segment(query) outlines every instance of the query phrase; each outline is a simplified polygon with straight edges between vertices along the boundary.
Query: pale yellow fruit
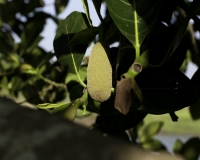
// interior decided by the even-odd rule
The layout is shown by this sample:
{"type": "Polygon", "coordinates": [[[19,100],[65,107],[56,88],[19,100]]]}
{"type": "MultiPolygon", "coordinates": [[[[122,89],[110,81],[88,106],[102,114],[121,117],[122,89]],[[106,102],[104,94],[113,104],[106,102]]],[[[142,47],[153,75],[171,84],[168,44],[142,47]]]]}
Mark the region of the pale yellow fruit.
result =
{"type": "Polygon", "coordinates": [[[100,102],[106,101],[110,96],[111,95],[112,81],[112,68],[109,61],[108,57],[105,50],[100,42],[97,42],[92,49],[89,59],[89,61],[87,71],[87,86],[88,92],[93,99],[100,102]]]}

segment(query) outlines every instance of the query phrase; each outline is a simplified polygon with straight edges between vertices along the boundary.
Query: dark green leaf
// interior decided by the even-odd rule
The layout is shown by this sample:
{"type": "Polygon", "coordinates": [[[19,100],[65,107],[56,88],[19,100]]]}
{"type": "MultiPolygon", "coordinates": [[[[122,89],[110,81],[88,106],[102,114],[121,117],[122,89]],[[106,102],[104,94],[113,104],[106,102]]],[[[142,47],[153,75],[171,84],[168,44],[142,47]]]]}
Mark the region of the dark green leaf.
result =
{"type": "Polygon", "coordinates": [[[176,111],[193,104],[198,100],[199,96],[197,89],[193,84],[189,78],[185,76],[182,72],[178,71],[173,71],[166,69],[163,68],[157,69],[148,68],[144,70],[136,77],[136,81],[140,88],[141,88],[143,97],[143,104],[140,109],[148,112],[154,114],[162,114],[176,111]]]}
{"type": "Polygon", "coordinates": [[[67,86],[69,93],[69,97],[71,101],[77,100],[76,99],[81,97],[83,94],[83,89],[84,89],[78,82],[74,81],[70,81],[67,85],[67,86]]]}
{"type": "Polygon", "coordinates": [[[124,115],[122,114],[114,108],[114,102],[115,98],[112,94],[111,97],[106,101],[100,104],[100,114],[101,120],[103,124],[107,131],[114,133],[132,128],[142,121],[143,119],[147,114],[148,113],[137,111],[135,111],[134,108],[130,107],[130,111],[128,114],[124,115]]]}
{"type": "Polygon", "coordinates": [[[170,58],[180,43],[182,39],[184,36],[184,34],[188,25],[189,21],[196,13],[200,5],[200,1],[198,0],[194,0],[192,3],[192,4],[189,9],[189,11],[186,16],[186,17],[179,27],[179,29],[174,38],[172,42],[171,40],[171,44],[170,47],[169,47],[165,57],[161,64],[162,64],[169,58],[170,58]]]}
{"type": "Polygon", "coordinates": [[[198,90],[200,94],[200,69],[199,67],[197,71],[196,69],[196,71],[192,77],[191,80],[194,84],[198,90]]]}
{"type": "Polygon", "coordinates": [[[107,30],[105,34],[105,41],[107,44],[111,44],[115,42],[120,40],[120,34],[118,29],[114,23],[112,23],[107,30]]]}
{"type": "Polygon", "coordinates": [[[151,0],[142,0],[138,1],[128,0],[115,1],[111,0],[105,0],[106,3],[110,14],[116,25],[123,35],[136,47],[136,45],[141,45],[143,41],[151,29],[156,19],[157,13],[157,7],[159,7],[159,4],[157,0],[149,1],[151,0]]]}
{"type": "Polygon", "coordinates": [[[22,0],[24,3],[24,4],[20,7],[24,8],[19,11],[24,15],[26,15],[31,12],[35,11],[36,8],[43,7],[44,6],[44,2],[40,0],[36,0],[32,1],[33,0],[28,1],[28,3],[25,3],[26,2],[22,0]]]}
{"type": "Polygon", "coordinates": [[[93,28],[88,28],[81,31],[74,35],[70,41],[69,40],[68,46],[71,46],[69,47],[82,44],[88,44],[94,40],[96,35],[98,34],[99,30],[99,28],[97,27],[91,27],[93,28]]]}
{"type": "Polygon", "coordinates": [[[12,52],[13,50],[14,45],[14,41],[13,38],[12,38],[10,33],[8,32],[4,32],[0,31],[0,45],[1,43],[0,48],[0,52],[3,54],[8,54],[12,52]]]}
{"type": "Polygon", "coordinates": [[[163,122],[153,122],[149,124],[144,128],[144,129],[141,135],[140,136],[140,142],[142,143],[148,141],[154,136],[158,133],[159,133],[163,125],[163,122]]]}
{"type": "Polygon", "coordinates": [[[92,26],[92,22],[90,18],[90,14],[87,0],[82,0],[83,5],[87,18],[90,25],[91,26],[92,26]]]}
{"type": "Polygon", "coordinates": [[[67,45],[68,43],[72,38],[75,34],[85,29],[87,29],[87,24],[86,15],[82,13],[78,12],[72,12],[60,25],[58,28],[56,36],[54,40],[54,45],[55,53],[58,59],[58,60],[64,68],[68,68],[68,71],[71,73],[75,73],[76,75],[76,70],[79,70],[85,52],[87,48],[87,45],[81,45],[70,47],[67,45]]]}
{"type": "Polygon", "coordinates": [[[197,160],[200,155],[200,139],[195,137],[193,138],[192,138],[185,143],[182,148],[180,153],[188,160],[197,160]]]}
{"type": "Polygon", "coordinates": [[[175,153],[179,153],[180,155],[180,152],[183,146],[183,142],[180,140],[178,138],[174,144],[173,149],[174,154],[175,153]]]}
{"type": "Polygon", "coordinates": [[[56,14],[61,14],[59,13],[63,12],[67,5],[69,1],[70,0],[55,0],[55,6],[56,14]]]}
{"type": "Polygon", "coordinates": [[[120,43],[120,47],[117,59],[117,63],[116,67],[117,71],[117,79],[120,80],[122,74],[126,73],[129,69],[132,64],[133,64],[135,57],[135,50],[134,48],[128,40],[121,34],[120,43]]]}
{"type": "MultiPolygon", "coordinates": [[[[76,74],[70,73],[68,73],[66,77],[65,82],[67,84],[71,81],[75,81],[79,83],[79,80],[76,74]]],[[[87,67],[81,67],[79,70],[79,75],[82,81],[85,81],[86,77],[87,67]]]]}
{"type": "MultiPolygon", "coordinates": [[[[50,53],[48,53],[43,49],[39,47],[32,48],[32,51],[27,54],[23,55],[23,57],[24,61],[35,68],[40,67],[39,65],[42,63],[44,62],[42,61],[46,61],[46,65],[50,64],[49,63],[50,57],[54,55],[52,54],[51,56],[50,53]]],[[[30,45],[29,49],[31,47],[30,45]]]]}
{"type": "Polygon", "coordinates": [[[32,85],[28,85],[30,84],[26,85],[22,88],[22,92],[27,101],[28,102],[36,105],[39,104],[43,103],[37,90],[36,87],[35,87],[32,85]]]}
{"type": "Polygon", "coordinates": [[[21,44],[20,53],[21,56],[26,53],[28,52],[30,53],[36,46],[37,48],[38,42],[43,38],[39,36],[39,35],[43,29],[45,24],[45,19],[41,20],[43,21],[33,21],[27,24],[26,25],[24,30],[21,35],[21,40],[22,40],[21,44]]]}
{"type": "Polygon", "coordinates": [[[196,120],[200,118],[200,97],[196,103],[191,105],[189,108],[191,116],[193,120],[196,120]]]}

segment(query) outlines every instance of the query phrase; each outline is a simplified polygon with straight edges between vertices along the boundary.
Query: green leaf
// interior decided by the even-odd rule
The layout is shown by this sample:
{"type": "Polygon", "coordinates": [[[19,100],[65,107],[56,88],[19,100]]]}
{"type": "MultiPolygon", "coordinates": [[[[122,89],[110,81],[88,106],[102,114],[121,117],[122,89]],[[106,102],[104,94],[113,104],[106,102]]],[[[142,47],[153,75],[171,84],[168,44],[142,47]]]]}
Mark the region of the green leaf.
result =
{"type": "Polygon", "coordinates": [[[151,140],[146,141],[140,145],[143,147],[143,148],[148,150],[155,151],[166,150],[166,148],[159,140],[153,139],[149,139],[151,140]]]}
{"type": "Polygon", "coordinates": [[[5,75],[0,81],[0,90],[4,92],[3,93],[6,95],[10,95],[9,94],[8,82],[9,84],[8,79],[5,75]]]}
{"type": "MultiPolygon", "coordinates": [[[[55,104],[55,107],[52,107],[55,109],[51,112],[54,113],[52,114],[61,112],[66,109],[70,106],[72,105],[72,103],[69,103],[65,104],[59,104],[61,105],[55,104]]],[[[52,105],[54,105],[53,103],[52,105]]],[[[48,104],[48,103],[47,102],[47,104],[48,104]]]]}
{"type": "Polygon", "coordinates": [[[82,62],[83,57],[85,52],[87,48],[87,45],[81,45],[70,47],[67,45],[68,43],[72,38],[75,34],[83,30],[88,28],[87,25],[86,15],[82,13],[78,12],[73,12],[63,21],[62,21],[58,28],[56,36],[54,39],[54,45],[55,53],[57,57],[59,62],[61,63],[62,67],[67,68],[70,73],[75,73],[76,75],[78,71],[82,62]]]}
{"type": "Polygon", "coordinates": [[[21,40],[20,54],[21,56],[26,53],[29,52],[31,52],[38,44],[38,42],[43,38],[39,36],[38,36],[42,31],[44,27],[45,23],[45,19],[41,19],[43,20],[33,21],[32,21],[26,24],[25,28],[21,35],[21,38],[22,42],[21,40]]]}
{"type": "Polygon", "coordinates": [[[57,14],[61,14],[59,13],[63,12],[67,5],[69,1],[70,0],[56,0],[55,3],[55,9],[57,14]]]}
{"type": "Polygon", "coordinates": [[[179,29],[174,38],[172,42],[171,40],[171,45],[169,47],[165,57],[163,60],[158,66],[163,65],[172,55],[177,48],[181,41],[187,28],[189,22],[191,18],[195,15],[198,10],[198,9],[200,6],[200,1],[198,0],[193,0],[193,1],[185,18],[181,24],[180,26],[179,24],[179,29]]]}
{"type": "Polygon", "coordinates": [[[184,75],[185,74],[180,71],[176,70],[175,71],[171,70],[170,71],[168,67],[166,68],[151,68],[149,67],[144,70],[136,77],[136,81],[142,91],[143,100],[143,104],[139,109],[139,110],[145,111],[152,114],[163,114],[171,112],[174,112],[195,103],[198,100],[199,96],[197,88],[196,88],[188,77],[184,75]]]}
{"type": "Polygon", "coordinates": [[[131,105],[130,110],[131,111],[127,114],[125,115],[121,114],[118,110],[117,111],[114,107],[115,96],[114,95],[110,95],[112,96],[106,101],[101,103],[100,106],[100,115],[101,121],[105,128],[111,133],[115,133],[129,129],[135,126],[142,121],[147,114],[146,112],[142,112],[134,110],[131,105]]]}
{"type": "Polygon", "coordinates": [[[143,68],[147,68],[149,63],[149,51],[147,50],[145,51],[144,51],[140,57],[140,62],[143,67],[143,68]]]}
{"type": "Polygon", "coordinates": [[[197,102],[189,107],[189,109],[191,116],[193,120],[196,120],[200,118],[200,97],[197,102]]]}
{"type": "Polygon", "coordinates": [[[37,74],[37,72],[31,65],[27,64],[21,64],[21,66],[19,67],[19,71],[22,75],[22,73],[28,74],[35,75],[37,74]]]}
{"type": "Polygon", "coordinates": [[[120,33],[117,27],[113,22],[108,28],[105,34],[105,42],[110,45],[111,44],[120,40],[120,34],[118,33],[120,33]]]}
{"type": "Polygon", "coordinates": [[[161,129],[163,125],[163,122],[153,122],[149,124],[144,128],[144,129],[140,136],[140,141],[141,143],[145,142],[149,140],[155,135],[160,132],[161,129]]]}
{"type": "Polygon", "coordinates": [[[180,140],[178,138],[174,144],[173,149],[174,154],[175,153],[180,153],[181,150],[183,146],[183,142],[180,140]]]}
{"type": "Polygon", "coordinates": [[[87,18],[89,22],[90,26],[92,26],[92,22],[90,18],[90,16],[88,4],[87,0],[82,0],[83,5],[87,18]]]}
{"type": "MultiPolygon", "coordinates": [[[[79,82],[79,80],[76,75],[77,74],[69,73],[68,73],[66,77],[65,82],[67,85],[70,81],[74,81],[79,82]]],[[[82,81],[85,81],[86,77],[87,67],[81,67],[79,70],[79,74],[82,81]]]]}
{"type": "Polygon", "coordinates": [[[132,43],[135,48],[141,45],[143,41],[149,32],[156,19],[157,9],[159,3],[155,3],[158,1],[140,0],[141,1],[135,0],[119,0],[115,1],[111,0],[105,0],[106,3],[111,16],[117,26],[123,35],[132,43]]]}
{"type": "Polygon", "coordinates": [[[182,148],[180,153],[188,160],[197,160],[200,155],[200,139],[196,137],[192,138],[185,143],[182,148]]]}
{"type": "Polygon", "coordinates": [[[59,107],[66,106],[62,104],[56,104],[48,103],[45,103],[37,105],[37,108],[44,109],[58,108],[59,107]]]}
{"type": "Polygon", "coordinates": [[[91,27],[93,28],[88,28],[79,32],[73,36],[73,38],[69,41],[68,45],[71,46],[73,46],[81,44],[88,44],[93,41],[96,35],[97,35],[99,31],[99,27],[91,27]]]}
{"type": "Polygon", "coordinates": [[[62,116],[71,121],[74,121],[75,118],[77,113],[77,110],[79,106],[80,105],[79,100],[77,100],[71,103],[65,104],[57,108],[52,111],[53,114],[58,114],[62,116]]]}

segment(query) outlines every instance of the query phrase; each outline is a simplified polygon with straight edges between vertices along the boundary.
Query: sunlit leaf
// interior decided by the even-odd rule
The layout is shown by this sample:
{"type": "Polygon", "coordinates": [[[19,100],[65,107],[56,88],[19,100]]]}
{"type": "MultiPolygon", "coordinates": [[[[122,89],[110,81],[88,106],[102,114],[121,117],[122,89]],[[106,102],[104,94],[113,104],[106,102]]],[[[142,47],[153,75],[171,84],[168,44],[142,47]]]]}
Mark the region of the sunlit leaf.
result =
{"type": "Polygon", "coordinates": [[[159,151],[167,149],[166,148],[161,142],[161,141],[155,139],[151,139],[147,141],[146,141],[140,145],[145,149],[153,151],[159,151]]]}
{"type": "Polygon", "coordinates": [[[44,104],[40,104],[36,106],[41,109],[46,109],[57,108],[63,106],[61,104],[57,104],[47,103],[42,103],[44,104]]]}
{"type": "Polygon", "coordinates": [[[21,64],[21,66],[19,68],[19,72],[21,73],[30,74],[34,75],[38,73],[37,72],[31,65],[27,64],[21,64]]]}

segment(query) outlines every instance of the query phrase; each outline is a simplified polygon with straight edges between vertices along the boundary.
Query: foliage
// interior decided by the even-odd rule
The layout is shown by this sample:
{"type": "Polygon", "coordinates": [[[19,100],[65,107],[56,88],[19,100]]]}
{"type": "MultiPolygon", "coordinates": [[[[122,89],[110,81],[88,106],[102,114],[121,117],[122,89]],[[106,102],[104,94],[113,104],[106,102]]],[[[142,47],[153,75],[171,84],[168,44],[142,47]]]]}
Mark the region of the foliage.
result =
{"type": "MultiPolygon", "coordinates": [[[[199,68],[191,80],[183,73],[186,69],[188,63],[192,61],[200,66],[199,47],[199,39],[195,36],[195,32],[200,32],[200,20],[198,16],[200,13],[200,1],[193,0],[193,2],[181,0],[168,1],[162,0],[123,0],[119,1],[107,0],[102,1],[94,0],[92,1],[101,22],[99,26],[93,26],[88,6],[87,0],[82,0],[85,13],[75,11],[71,13],[63,20],[58,19],[57,15],[61,13],[68,4],[68,0],[56,0],[54,4],[56,15],[55,17],[46,13],[42,10],[45,5],[42,0],[28,1],[20,0],[16,2],[3,0],[0,5],[0,94],[12,97],[17,97],[21,94],[25,97],[26,101],[33,104],[38,105],[38,108],[45,109],[52,113],[61,115],[73,121],[77,113],[77,109],[83,109],[82,116],[89,112],[98,113],[98,117],[92,129],[97,129],[112,135],[119,135],[127,137],[125,131],[129,130],[133,141],[138,138],[138,126],[147,114],[164,114],[169,113],[172,119],[176,122],[177,118],[174,112],[186,107],[190,106],[190,111],[193,119],[200,119],[200,89],[199,85],[200,73],[199,68]],[[55,52],[47,52],[38,45],[42,38],[40,34],[43,30],[47,19],[53,20],[58,26],[53,45],[55,52]],[[102,95],[105,90],[112,94],[103,102],[99,102],[92,98],[93,96],[87,90],[87,66],[93,73],[97,73],[92,83],[91,83],[96,96],[102,95]],[[87,57],[83,57],[87,49],[91,44],[101,42],[104,53],[98,52],[98,54],[106,54],[105,58],[98,58],[102,55],[98,55],[89,64],[87,57]],[[97,82],[105,82],[104,76],[112,80],[112,84],[111,88],[101,88],[97,82]],[[100,10],[103,3],[107,8],[105,19],[101,14],[100,10]],[[112,74],[107,75],[107,71],[104,66],[111,66],[112,70],[112,74]],[[57,61],[52,64],[50,60],[56,55],[57,61]],[[20,38],[20,42],[16,42],[13,36],[14,35],[20,38]],[[120,44],[116,47],[110,47],[115,42],[120,44]],[[191,18],[195,23],[190,23],[191,18]],[[108,61],[111,65],[106,65],[108,61]],[[98,81],[94,80],[99,77],[98,81]]],[[[147,149],[160,150],[166,147],[152,137],[159,132],[163,124],[162,121],[147,125],[140,137],[140,145],[147,149]]],[[[192,160],[197,158],[199,153],[190,147],[199,146],[200,141],[194,138],[183,144],[179,141],[176,142],[174,151],[183,155],[192,160]]]]}

